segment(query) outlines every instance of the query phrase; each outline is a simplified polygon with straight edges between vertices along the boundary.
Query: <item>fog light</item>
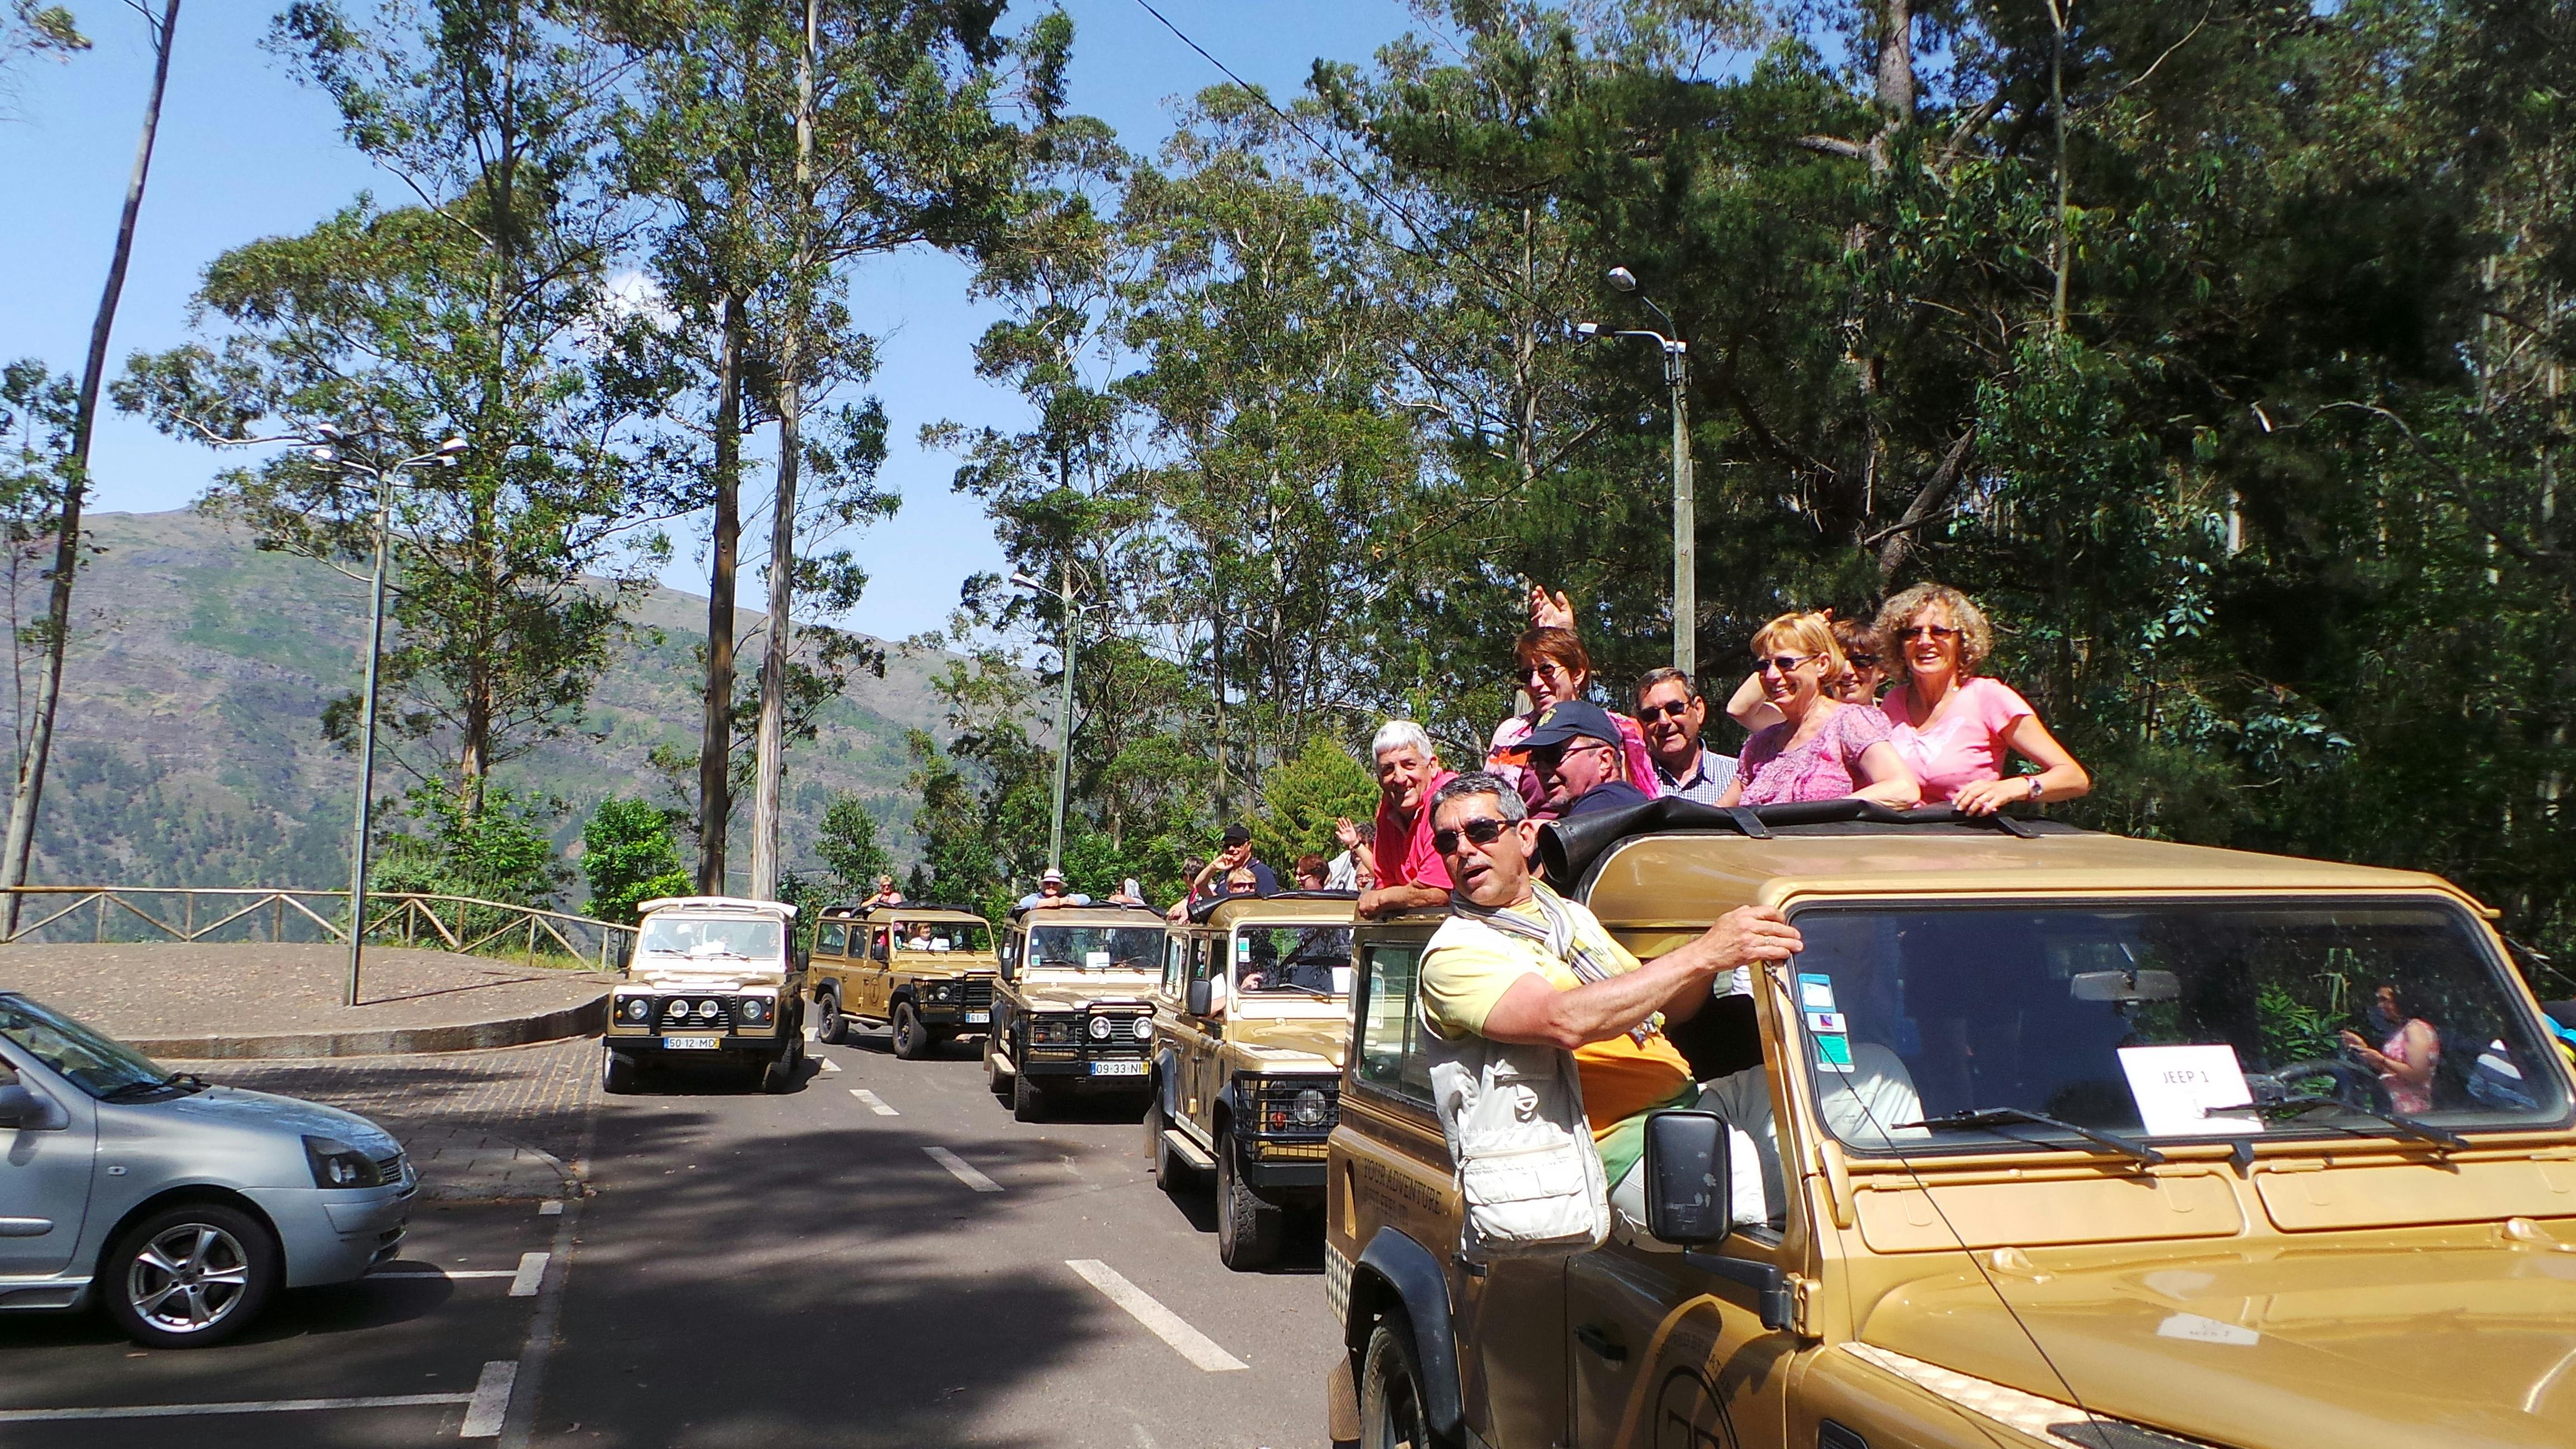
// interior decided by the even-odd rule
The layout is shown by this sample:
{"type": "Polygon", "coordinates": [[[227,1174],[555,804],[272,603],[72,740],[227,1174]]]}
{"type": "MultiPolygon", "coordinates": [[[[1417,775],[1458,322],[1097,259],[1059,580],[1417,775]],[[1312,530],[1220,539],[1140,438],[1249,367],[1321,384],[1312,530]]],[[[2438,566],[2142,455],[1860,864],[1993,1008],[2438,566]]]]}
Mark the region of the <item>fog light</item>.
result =
{"type": "Polygon", "coordinates": [[[1110,1037],[1112,1030],[1112,1023],[1108,1017],[1093,1017],[1090,1021],[1087,1029],[1090,1037],[1096,1041],[1105,1041],[1110,1037]]]}
{"type": "Polygon", "coordinates": [[[689,1011],[689,1004],[685,1000],[675,999],[668,1003],[665,1009],[665,1015],[674,1020],[685,1018],[689,1011]]]}
{"type": "Polygon", "coordinates": [[[719,1015],[721,1008],[719,1002],[714,999],[710,998],[701,1001],[697,1006],[696,1013],[701,1019],[712,1019],[719,1015]]]}

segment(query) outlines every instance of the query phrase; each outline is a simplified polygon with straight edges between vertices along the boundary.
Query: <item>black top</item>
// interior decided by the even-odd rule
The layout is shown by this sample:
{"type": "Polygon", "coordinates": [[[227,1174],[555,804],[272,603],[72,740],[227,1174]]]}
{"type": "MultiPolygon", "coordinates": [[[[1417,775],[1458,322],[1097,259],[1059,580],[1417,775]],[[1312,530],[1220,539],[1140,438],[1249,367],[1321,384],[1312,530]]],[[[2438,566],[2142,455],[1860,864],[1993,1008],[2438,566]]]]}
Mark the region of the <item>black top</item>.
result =
{"type": "Polygon", "coordinates": [[[1614,780],[1598,784],[1568,804],[1559,818],[1572,818],[1604,811],[1624,809],[1648,803],[1649,798],[1634,785],[1614,780]]]}

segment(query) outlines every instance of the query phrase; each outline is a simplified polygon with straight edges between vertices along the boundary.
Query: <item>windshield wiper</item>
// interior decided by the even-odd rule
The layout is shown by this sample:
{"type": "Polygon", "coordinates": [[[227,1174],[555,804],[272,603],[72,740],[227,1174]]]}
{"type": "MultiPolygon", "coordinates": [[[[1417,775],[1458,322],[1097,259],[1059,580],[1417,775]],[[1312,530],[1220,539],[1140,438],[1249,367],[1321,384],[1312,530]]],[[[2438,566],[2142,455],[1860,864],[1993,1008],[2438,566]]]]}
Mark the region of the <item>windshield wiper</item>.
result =
{"type": "MultiPolygon", "coordinates": [[[[2105,1149],[2149,1165],[2165,1162],[2165,1156],[2155,1148],[2122,1137],[2086,1128],[2049,1115],[2013,1107],[1963,1110],[1910,1123],[1896,1124],[1898,1128],[1922,1128],[1930,1130],[1992,1130],[2007,1124],[2025,1124],[2067,1132],[2105,1149]]],[[[2083,1150],[2068,1144],[2002,1134],[2013,1140],[2068,1150],[2083,1150]]]]}
{"type": "Polygon", "coordinates": [[[191,1090],[204,1090],[207,1084],[193,1073],[172,1072],[158,1079],[124,1083],[101,1094],[101,1100],[118,1100],[146,1092],[170,1089],[186,1083],[191,1090]]]}
{"type": "Polygon", "coordinates": [[[2279,1115],[2282,1120],[2291,1120],[2331,1108],[2385,1124],[2404,1136],[2449,1150],[2465,1150],[2473,1145],[2469,1140],[2455,1133],[2411,1117],[2354,1105],[2329,1096],[2305,1100],[2294,1099],[2279,1103],[2259,1104],[2258,1110],[2279,1115]]]}

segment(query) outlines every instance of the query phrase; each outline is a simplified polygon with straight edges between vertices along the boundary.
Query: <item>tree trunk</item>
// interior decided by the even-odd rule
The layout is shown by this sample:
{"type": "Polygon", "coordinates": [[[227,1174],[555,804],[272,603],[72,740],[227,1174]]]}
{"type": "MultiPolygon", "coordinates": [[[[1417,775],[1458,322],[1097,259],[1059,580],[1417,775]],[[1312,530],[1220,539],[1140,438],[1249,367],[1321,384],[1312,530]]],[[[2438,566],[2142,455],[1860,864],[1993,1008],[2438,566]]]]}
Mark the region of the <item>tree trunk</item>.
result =
{"type": "Polygon", "coordinates": [[[740,527],[740,451],[741,361],[745,329],[741,296],[729,290],[723,297],[714,450],[714,512],[699,781],[699,891],[704,894],[724,894],[729,841],[731,709],[736,677],[734,620],[740,527]]]}
{"type": "Polygon", "coordinates": [[[779,436],[770,570],[767,636],[763,654],[757,747],[750,897],[774,900],[779,880],[783,839],[781,811],[787,661],[792,644],[792,604],[805,354],[810,317],[810,272],[814,262],[815,54],[818,42],[819,0],[805,0],[803,39],[798,58],[798,87],[795,240],[791,259],[790,296],[782,331],[778,377],[779,436]]]}
{"type": "Polygon", "coordinates": [[[89,455],[112,329],[129,263],[157,134],[180,0],[167,0],[155,31],[155,70],[106,282],[93,324],[64,473],[64,492],[46,620],[46,661],[34,718],[16,777],[5,845],[0,847],[0,887],[12,888],[5,910],[6,934],[14,935],[19,917],[17,887],[26,883],[60,697],[71,619],[72,596],[81,543],[81,520],[89,455]]]}

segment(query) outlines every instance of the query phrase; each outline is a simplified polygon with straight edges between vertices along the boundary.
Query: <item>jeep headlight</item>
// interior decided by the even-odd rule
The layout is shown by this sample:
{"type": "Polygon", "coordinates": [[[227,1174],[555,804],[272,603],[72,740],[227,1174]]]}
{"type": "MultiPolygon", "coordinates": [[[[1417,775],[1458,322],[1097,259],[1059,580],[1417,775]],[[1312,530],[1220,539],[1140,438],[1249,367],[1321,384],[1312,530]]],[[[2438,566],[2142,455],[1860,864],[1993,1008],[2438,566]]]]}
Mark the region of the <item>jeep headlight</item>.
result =
{"type": "Polygon", "coordinates": [[[758,997],[745,997],[738,1000],[742,1020],[748,1023],[764,1023],[769,1019],[770,1005],[766,998],[758,997]]]}
{"type": "Polygon", "coordinates": [[[1113,1024],[1109,1017],[1095,1016],[1090,1019],[1087,1030],[1090,1037],[1095,1041],[1105,1042],[1111,1037],[1113,1024]]]}
{"type": "Polygon", "coordinates": [[[1325,1094],[1319,1089],[1309,1088],[1299,1092],[1293,1102],[1289,1116],[1292,1123],[1301,1127],[1312,1128],[1324,1125],[1328,1118],[1329,1106],[1325,1094]]]}
{"type": "Polygon", "coordinates": [[[631,996],[618,999],[617,1015],[626,1022],[641,1024],[649,1020],[652,1010],[652,1003],[649,997],[631,996]]]}
{"type": "Polygon", "coordinates": [[[934,1001],[945,1002],[952,999],[953,989],[951,985],[944,983],[933,985],[930,995],[934,1001]]]}
{"type": "Polygon", "coordinates": [[[386,1179],[382,1167],[358,1149],[337,1139],[308,1135],[302,1139],[315,1185],[319,1188],[334,1189],[372,1188],[384,1185],[386,1179]]]}
{"type": "Polygon", "coordinates": [[[1151,1017],[1138,1017],[1132,1024],[1131,1030],[1134,1037],[1140,1041],[1150,1040],[1153,1033],[1153,1023],[1151,1017]]]}

